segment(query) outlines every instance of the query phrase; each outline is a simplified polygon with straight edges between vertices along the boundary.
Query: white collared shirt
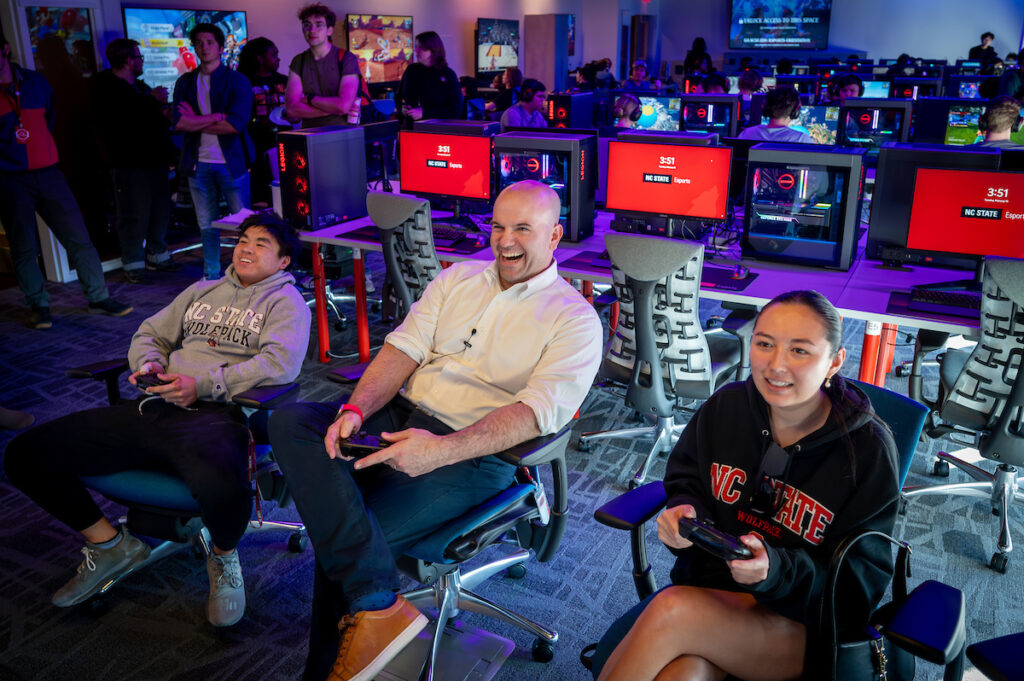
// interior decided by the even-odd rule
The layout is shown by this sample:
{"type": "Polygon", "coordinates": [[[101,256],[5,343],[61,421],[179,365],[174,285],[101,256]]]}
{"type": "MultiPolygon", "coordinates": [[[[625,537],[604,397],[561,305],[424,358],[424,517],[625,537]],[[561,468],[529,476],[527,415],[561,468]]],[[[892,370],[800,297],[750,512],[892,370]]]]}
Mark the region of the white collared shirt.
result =
{"type": "Polygon", "coordinates": [[[428,286],[400,326],[384,340],[420,364],[403,387],[402,395],[456,430],[469,426],[499,407],[521,402],[532,408],[541,434],[554,433],[571,420],[590,388],[602,358],[603,332],[598,315],[578,292],[558,276],[555,262],[537,276],[502,291],[495,263],[468,261],[444,269],[428,286]]]}

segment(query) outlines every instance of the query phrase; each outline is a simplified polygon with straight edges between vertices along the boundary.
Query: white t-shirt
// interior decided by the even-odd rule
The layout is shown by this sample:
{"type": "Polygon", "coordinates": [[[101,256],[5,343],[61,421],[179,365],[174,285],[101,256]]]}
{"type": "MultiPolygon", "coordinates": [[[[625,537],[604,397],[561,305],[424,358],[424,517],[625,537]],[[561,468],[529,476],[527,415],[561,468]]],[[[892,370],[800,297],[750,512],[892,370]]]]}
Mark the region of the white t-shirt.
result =
{"type": "MultiPolygon", "coordinates": [[[[198,162],[212,164],[226,164],[223,153],[220,147],[218,135],[206,133],[201,133],[198,154],[198,162]]],[[[206,115],[212,113],[210,92],[211,86],[211,78],[208,74],[199,73],[197,84],[197,98],[200,110],[199,114],[206,115]]]]}

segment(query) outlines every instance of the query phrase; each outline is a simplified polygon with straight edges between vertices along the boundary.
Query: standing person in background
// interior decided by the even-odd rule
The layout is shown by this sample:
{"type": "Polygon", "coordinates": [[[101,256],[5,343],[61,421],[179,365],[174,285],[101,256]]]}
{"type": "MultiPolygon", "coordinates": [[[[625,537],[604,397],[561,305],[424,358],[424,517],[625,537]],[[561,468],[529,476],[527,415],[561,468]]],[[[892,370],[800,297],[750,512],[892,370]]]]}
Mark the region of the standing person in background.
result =
{"type": "Polygon", "coordinates": [[[547,122],[542,113],[547,97],[546,88],[544,84],[532,78],[523,81],[518,102],[505,111],[501,118],[501,125],[503,133],[508,127],[526,127],[547,128],[547,122]]]}
{"type": "Polygon", "coordinates": [[[212,222],[219,214],[220,198],[224,198],[232,214],[250,206],[249,180],[247,166],[254,152],[246,130],[252,107],[252,92],[249,80],[222,64],[221,57],[225,42],[224,32],[215,25],[201,22],[193,28],[189,37],[200,63],[198,68],[179,77],[174,86],[172,117],[176,130],[185,133],[180,167],[182,174],[187,177],[202,237],[205,280],[219,279],[221,274],[220,230],[212,227],[212,222]]]}
{"type": "Polygon", "coordinates": [[[991,44],[994,39],[994,33],[986,31],[980,35],[980,44],[972,47],[969,51],[968,58],[972,60],[980,60],[983,65],[997,58],[997,53],[991,44]]]}
{"type": "MultiPolygon", "coordinates": [[[[281,127],[271,119],[271,113],[278,109],[283,110],[288,78],[277,71],[280,64],[279,51],[272,41],[264,37],[258,37],[247,42],[240,52],[238,71],[249,79],[253,94],[253,108],[248,130],[255,146],[255,154],[250,177],[251,198],[254,206],[266,207],[272,204],[270,188],[271,174],[267,151],[276,147],[276,134],[281,127]]],[[[279,112],[274,116],[280,120],[279,112]]]]}
{"type": "Polygon", "coordinates": [[[337,15],[330,9],[319,2],[303,6],[298,14],[303,34],[309,48],[292,59],[289,68],[286,96],[286,109],[288,118],[301,121],[301,128],[308,128],[349,123],[358,125],[360,108],[359,91],[360,79],[358,59],[355,54],[331,44],[337,15]]]}
{"type": "Polygon", "coordinates": [[[89,312],[120,316],[128,314],[133,308],[111,298],[105,283],[101,261],[88,233],[77,204],[63,175],[57,167],[57,149],[51,131],[54,115],[54,94],[45,78],[36,72],[19,67],[10,61],[11,50],[5,38],[0,34],[0,219],[10,244],[17,282],[32,310],[29,325],[36,329],[52,328],[52,319],[44,279],[38,263],[39,249],[37,234],[36,211],[40,214],[65,249],[87,300],[89,312]]]}
{"type": "Polygon", "coordinates": [[[701,37],[696,37],[693,42],[691,48],[687,53],[684,60],[684,70],[687,75],[706,75],[712,72],[713,68],[711,57],[708,53],[705,39],[701,37]]]}
{"type": "Polygon", "coordinates": [[[437,118],[444,119],[457,119],[461,108],[461,90],[457,76],[447,63],[444,44],[439,35],[432,30],[416,35],[414,43],[415,62],[406,69],[401,80],[396,100],[400,120],[404,128],[411,129],[414,121],[437,118]]]}
{"type": "Polygon", "coordinates": [[[110,67],[90,79],[90,108],[94,126],[111,172],[115,194],[117,218],[116,229],[120,245],[125,279],[136,284],[145,282],[145,271],[175,271],[181,268],[171,260],[165,239],[170,219],[170,193],[169,172],[175,153],[170,140],[170,125],[164,113],[169,94],[163,86],[152,90],[141,78],[144,59],[137,41],[121,38],[110,41],[105,51],[110,67]]]}

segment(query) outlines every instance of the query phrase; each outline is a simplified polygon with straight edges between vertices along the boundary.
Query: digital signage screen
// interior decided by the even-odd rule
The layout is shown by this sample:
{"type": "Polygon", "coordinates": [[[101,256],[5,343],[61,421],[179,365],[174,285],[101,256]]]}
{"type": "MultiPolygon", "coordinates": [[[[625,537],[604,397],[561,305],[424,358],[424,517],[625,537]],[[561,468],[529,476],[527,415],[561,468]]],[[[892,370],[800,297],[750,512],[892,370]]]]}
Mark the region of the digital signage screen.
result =
{"type": "Polygon", "coordinates": [[[709,220],[724,220],[726,216],[732,148],[728,147],[698,146],[625,142],[609,141],[607,191],[606,206],[608,210],[658,214],[709,220]]]}
{"type": "Polygon", "coordinates": [[[237,68],[239,52],[247,40],[246,11],[192,10],[145,7],[123,7],[123,15],[126,37],[138,41],[144,59],[142,79],[151,87],[163,86],[171,91],[178,77],[198,67],[198,61],[188,37],[193,27],[201,22],[217,25],[225,34],[225,44],[221,61],[229,67],[237,68]]]}
{"type": "Polygon", "coordinates": [[[476,43],[476,69],[478,75],[491,75],[508,67],[516,67],[520,64],[518,58],[520,37],[518,20],[492,19],[478,18],[477,22],[476,43]]]}
{"type": "Polygon", "coordinates": [[[375,83],[400,81],[405,69],[413,60],[413,18],[409,16],[379,15],[372,14],[347,14],[348,49],[357,56],[361,75],[366,82],[375,83]]]}
{"type": "Polygon", "coordinates": [[[489,200],[491,193],[491,138],[484,137],[405,131],[399,132],[400,155],[400,173],[403,191],[419,194],[456,197],[470,199],[489,200]]]}
{"type": "Polygon", "coordinates": [[[729,49],[797,48],[808,49],[827,49],[832,0],[733,0],[729,33],[729,49]]]}

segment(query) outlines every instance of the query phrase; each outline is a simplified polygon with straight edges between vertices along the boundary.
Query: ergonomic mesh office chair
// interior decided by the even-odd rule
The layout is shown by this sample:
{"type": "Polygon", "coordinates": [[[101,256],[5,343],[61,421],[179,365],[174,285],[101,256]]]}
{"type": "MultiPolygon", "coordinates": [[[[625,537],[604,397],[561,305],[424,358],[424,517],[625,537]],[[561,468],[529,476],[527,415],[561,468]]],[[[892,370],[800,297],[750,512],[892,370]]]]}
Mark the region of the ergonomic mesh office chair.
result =
{"type": "Polygon", "coordinates": [[[940,375],[957,377],[945,394],[936,416],[943,422],[931,431],[939,434],[946,432],[972,436],[981,456],[997,463],[996,471],[990,472],[946,453],[939,452],[938,459],[965,471],[974,482],[952,483],[926,487],[909,487],[902,490],[905,499],[934,494],[963,495],[989,499],[994,514],[1000,516],[1000,530],[996,550],[988,565],[999,572],[1005,572],[1012,546],[1007,514],[1013,501],[1024,502],[1024,494],[1018,488],[1018,467],[1024,465],[1024,382],[1019,371],[1024,350],[1024,260],[991,257],[985,260],[980,318],[981,338],[971,353],[947,351],[941,361],[940,375]]]}
{"type": "Polygon", "coordinates": [[[707,399],[719,386],[736,377],[751,332],[754,315],[752,310],[737,310],[721,328],[705,333],[698,317],[698,300],[704,249],[702,244],[684,240],[624,234],[609,234],[604,238],[612,265],[614,287],[619,303],[619,316],[616,331],[599,372],[599,377],[628,385],[624,403],[643,416],[653,418],[655,425],[581,434],[578,447],[584,451],[594,439],[652,437],[654,441],[644,461],[630,482],[631,488],[643,484],[655,455],[671,450],[684,426],[675,424],[674,412],[677,402],[691,402],[707,399]]]}
{"type": "MultiPolygon", "coordinates": [[[[103,594],[129,574],[190,545],[209,555],[211,548],[209,533],[201,523],[199,506],[187,484],[172,472],[153,470],[126,470],[106,475],[84,476],[80,479],[87,487],[128,508],[124,522],[133,533],[161,540],[146,560],[108,582],[96,593],[103,594]]],[[[257,439],[255,450],[256,465],[253,493],[257,500],[273,500],[282,508],[290,504],[291,499],[280,471],[273,459],[270,446],[257,439]]],[[[298,397],[298,383],[257,387],[234,396],[233,403],[256,412],[271,409],[298,397]]],[[[127,360],[117,359],[70,369],[65,373],[71,378],[86,378],[105,383],[110,405],[120,401],[118,382],[120,374],[129,368],[127,360]]],[[[273,531],[289,531],[288,547],[291,552],[302,552],[309,542],[302,523],[261,520],[247,526],[246,533],[273,531]]]]}

